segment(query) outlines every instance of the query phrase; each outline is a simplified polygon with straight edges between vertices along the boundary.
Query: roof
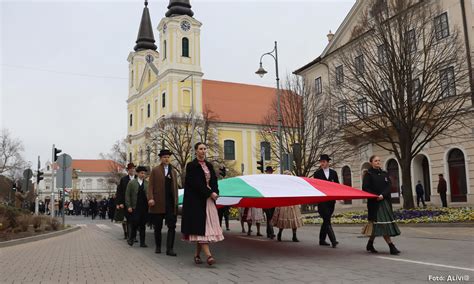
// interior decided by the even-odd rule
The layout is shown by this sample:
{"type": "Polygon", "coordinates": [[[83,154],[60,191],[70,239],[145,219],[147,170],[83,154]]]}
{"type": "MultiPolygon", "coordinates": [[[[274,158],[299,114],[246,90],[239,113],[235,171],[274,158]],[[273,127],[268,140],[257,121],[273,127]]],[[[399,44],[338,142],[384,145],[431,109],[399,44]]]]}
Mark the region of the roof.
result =
{"type": "Polygon", "coordinates": [[[268,114],[271,109],[271,105],[276,98],[276,88],[265,87],[261,86],[210,80],[202,80],[203,104],[203,109],[207,109],[211,111],[215,117],[214,121],[231,123],[254,124],[262,124],[264,117],[268,114]]]}
{"type": "Polygon", "coordinates": [[[76,170],[80,170],[81,172],[94,173],[109,173],[113,171],[114,169],[119,168],[124,168],[124,166],[119,164],[114,161],[110,160],[77,160],[73,159],[72,162],[72,168],[76,170]]]}
{"type": "Polygon", "coordinates": [[[305,65],[294,71],[293,70],[293,74],[299,75],[298,74],[312,66],[321,61],[321,57],[320,56],[318,57],[309,63],[305,65]]]}

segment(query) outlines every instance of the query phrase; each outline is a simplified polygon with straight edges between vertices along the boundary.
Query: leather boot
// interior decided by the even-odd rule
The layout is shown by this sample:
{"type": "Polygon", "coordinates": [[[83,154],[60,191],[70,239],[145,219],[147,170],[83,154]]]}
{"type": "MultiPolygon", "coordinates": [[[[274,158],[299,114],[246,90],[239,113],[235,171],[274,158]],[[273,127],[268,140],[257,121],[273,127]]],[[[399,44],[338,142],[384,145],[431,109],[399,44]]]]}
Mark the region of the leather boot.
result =
{"type": "Polygon", "coordinates": [[[162,236],[161,235],[161,231],[159,231],[156,229],[154,230],[155,246],[155,253],[159,254],[160,252],[161,254],[161,240],[162,236]]]}
{"type": "Polygon", "coordinates": [[[122,223],[123,230],[124,234],[124,239],[128,240],[127,224],[126,223],[122,223]]]}
{"type": "Polygon", "coordinates": [[[335,248],[339,243],[336,239],[334,231],[333,232],[332,226],[328,226],[328,236],[332,245],[333,248],[335,248]]]}
{"type": "Polygon", "coordinates": [[[169,229],[167,235],[167,248],[166,255],[171,256],[177,256],[177,255],[173,250],[174,243],[175,237],[175,230],[173,229],[169,229]]]}
{"type": "Polygon", "coordinates": [[[390,254],[394,255],[398,255],[400,252],[395,246],[393,243],[390,243],[389,246],[390,250],[390,254]]]}
{"type": "Polygon", "coordinates": [[[281,242],[282,232],[284,230],[280,229],[277,235],[277,239],[280,243],[281,242]]]}
{"type": "Polygon", "coordinates": [[[296,229],[293,229],[293,236],[292,241],[295,242],[299,242],[299,240],[297,238],[296,233],[296,229]]]}
{"type": "Polygon", "coordinates": [[[366,247],[367,251],[371,252],[372,253],[378,253],[378,252],[374,247],[373,245],[374,241],[369,239],[369,240],[366,247]]]}

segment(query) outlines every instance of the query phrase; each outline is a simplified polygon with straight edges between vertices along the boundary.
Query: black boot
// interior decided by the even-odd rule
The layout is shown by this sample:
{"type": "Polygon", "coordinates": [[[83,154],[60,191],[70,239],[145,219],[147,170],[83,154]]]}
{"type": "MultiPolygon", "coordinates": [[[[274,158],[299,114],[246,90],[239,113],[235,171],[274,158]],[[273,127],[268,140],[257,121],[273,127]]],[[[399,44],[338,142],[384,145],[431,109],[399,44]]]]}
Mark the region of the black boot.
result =
{"type": "Polygon", "coordinates": [[[280,243],[281,242],[282,232],[284,230],[280,229],[279,230],[279,231],[277,235],[277,239],[280,243]]]}
{"type": "Polygon", "coordinates": [[[331,224],[328,228],[328,236],[331,242],[333,248],[335,248],[339,243],[336,239],[335,234],[333,230],[331,224]]]}
{"type": "Polygon", "coordinates": [[[141,229],[140,227],[140,233],[139,231],[140,237],[139,235],[140,239],[140,247],[148,247],[145,242],[145,227],[144,225],[141,229]]]}
{"type": "Polygon", "coordinates": [[[369,240],[366,247],[367,251],[371,252],[372,253],[378,253],[378,251],[374,248],[373,243],[374,241],[369,239],[369,240]]]}
{"type": "Polygon", "coordinates": [[[155,249],[155,253],[159,254],[160,252],[161,254],[161,240],[162,236],[161,235],[161,231],[158,231],[156,228],[154,232],[155,244],[156,248],[155,249]]]}
{"type": "Polygon", "coordinates": [[[167,235],[167,248],[166,255],[171,256],[177,256],[177,255],[173,250],[174,243],[175,237],[175,230],[173,229],[169,229],[167,235]]]}
{"type": "Polygon", "coordinates": [[[390,254],[394,255],[398,255],[400,252],[395,246],[393,243],[390,243],[389,246],[390,250],[390,254]]]}
{"type": "Polygon", "coordinates": [[[295,242],[299,242],[299,240],[297,238],[296,233],[296,229],[293,229],[293,234],[292,241],[295,242]]]}
{"type": "Polygon", "coordinates": [[[123,230],[124,234],[124,239],[128,240],[127,225],[126,223],[122,223],[123,230]]]}

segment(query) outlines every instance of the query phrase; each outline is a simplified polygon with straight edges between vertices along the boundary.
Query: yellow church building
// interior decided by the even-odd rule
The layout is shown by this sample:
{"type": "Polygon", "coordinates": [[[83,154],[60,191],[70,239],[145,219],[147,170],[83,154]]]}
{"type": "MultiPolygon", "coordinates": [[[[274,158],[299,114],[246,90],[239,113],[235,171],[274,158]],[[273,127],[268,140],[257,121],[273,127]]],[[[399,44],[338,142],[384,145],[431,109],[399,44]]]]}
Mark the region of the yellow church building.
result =
{"type": "MultiPolygon", "coordinates": [[[[202,23],[195,18],[189,1],[171,0],[164,18],[162,18],[157,28],[158,40],[155,40],[147,1],[144,8],[134,51],[129,53],[129,84],[127,128],[128,160],[138,164],[146,164],[146,160],[150,159],[147,152],[147,132],[157,121],[175,115],[186,114],[193,110],[198,116],[206,109],[211,111],[214,117],[213,122],[216,127],[218,143],[222,148],[223,158],[231,161],[235,171],[240,174],[257,174],[257,162],[260,158],[260,152],[262,140],[259,134],[263,118],[266,116],[271,104],[276,97],[276,89],[259,86],[202,79],[204,74],[201,69],[200,30],[202,23]]],[[[157,163],[157,157],[151,157],[151,166],[157,163]]],[[[264,158],[270,160],[269,154],[264,158]]]]}

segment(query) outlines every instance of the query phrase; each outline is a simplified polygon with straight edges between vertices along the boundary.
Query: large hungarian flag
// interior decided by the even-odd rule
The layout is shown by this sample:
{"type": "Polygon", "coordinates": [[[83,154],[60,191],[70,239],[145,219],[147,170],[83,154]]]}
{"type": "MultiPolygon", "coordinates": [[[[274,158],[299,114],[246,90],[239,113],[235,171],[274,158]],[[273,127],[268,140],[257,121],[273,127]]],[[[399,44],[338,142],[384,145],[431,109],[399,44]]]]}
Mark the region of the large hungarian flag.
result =
{"type": "MultiPolygon", "coordinates": [[[[311,178],[299,177],[288,175],[279,175],[275,174],[269,175],[259,174],[261,175],[249,175],[236,177],[220,180],[219,185],[220,196],[217,201],[217,205],[224,206],[247,207],[268,208],[295,205],[317,203],[330,200],[344,200],[374,198],[378,196],[348,186],[331,182],[311,178]]],[[[182,204],[183,190],[180,190],[179,203],[182,204]]]]}

